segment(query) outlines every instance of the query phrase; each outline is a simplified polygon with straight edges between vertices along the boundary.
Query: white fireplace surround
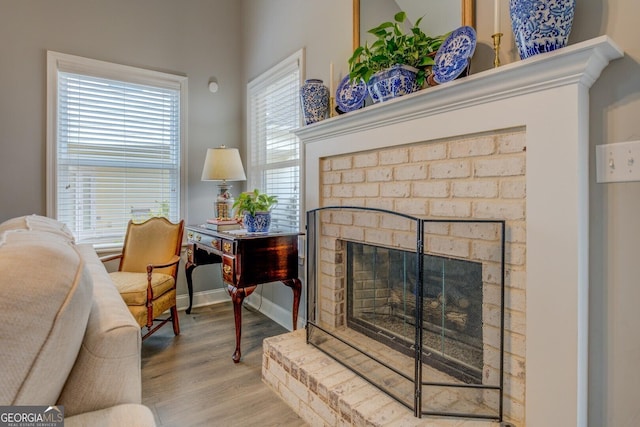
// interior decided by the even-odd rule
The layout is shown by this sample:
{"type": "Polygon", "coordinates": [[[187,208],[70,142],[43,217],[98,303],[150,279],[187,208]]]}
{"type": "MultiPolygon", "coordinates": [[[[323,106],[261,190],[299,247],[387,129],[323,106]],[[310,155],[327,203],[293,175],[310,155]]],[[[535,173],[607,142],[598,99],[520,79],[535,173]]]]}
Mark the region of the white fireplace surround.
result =
{"type": "Polygon", "coordinates": [[[320,162],[325,157],[512,128],[524,127],[526,136],[526,215],[527,227],[526,250],[526,377],[525,404],[526,424],[532,426],[556,425],[587,426],[588,253],[589,141],[589,89],[609,62],[624,55],[621,49],[606,35],[591,40],[474,75],[443,85],[308,126],[296,131],[305,146],[306,210],[320,207],[320,162]]]}

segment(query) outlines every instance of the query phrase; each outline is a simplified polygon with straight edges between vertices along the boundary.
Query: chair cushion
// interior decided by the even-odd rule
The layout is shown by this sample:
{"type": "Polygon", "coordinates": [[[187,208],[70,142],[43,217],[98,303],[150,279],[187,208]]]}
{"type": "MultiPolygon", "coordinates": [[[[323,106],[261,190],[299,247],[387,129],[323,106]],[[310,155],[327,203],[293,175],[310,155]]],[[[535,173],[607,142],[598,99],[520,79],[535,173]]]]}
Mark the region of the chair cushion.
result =
{"type": "Polygon", "coordinates": [[[13,230],[0,233],[0,288],[2,292],[0,304],[0,358],[3,367],[0,373],[0,403],[4,405],[35,405],[55,403],[75,362],[85,331],[92,304],[93,283],[85,264],[73,244],[50,233],[35,231],[13,230]]]}
{"type": "MultiPolygon", "coordinates": [[[[170,290],[170,291],[157,298],[153,301],[153,310],[152,317],[155,319],[162,315],[165,311],[176,305],[176,290],[170,290]]],[[[148,317],[148,312],[146,306],[136,305],[130,305],[127,307],[140,327],[144,327],[147,323],[148,317]]]]}
{"type": "Polygon", "coordinates": [[[10,219],[0,224],[0,232],[11,230],[20,230],[41,231],[51,233],[63,238],[68,241],[73,242],[75,238],[66,225],[54,219],[34,214],[10,219]]]}
{"type": "MultiPolygon", "coordinates": [[[[120,271],[110,273],[110,275],[124,301],[128,306],[145,305],[147,301],[147,273],[136,273],[120,271]]],[[[174,287],[174,280],[172,276],[165,274],[153,272],[152,277],[152,287],[155,300],[156,299],[174,287]]]]}

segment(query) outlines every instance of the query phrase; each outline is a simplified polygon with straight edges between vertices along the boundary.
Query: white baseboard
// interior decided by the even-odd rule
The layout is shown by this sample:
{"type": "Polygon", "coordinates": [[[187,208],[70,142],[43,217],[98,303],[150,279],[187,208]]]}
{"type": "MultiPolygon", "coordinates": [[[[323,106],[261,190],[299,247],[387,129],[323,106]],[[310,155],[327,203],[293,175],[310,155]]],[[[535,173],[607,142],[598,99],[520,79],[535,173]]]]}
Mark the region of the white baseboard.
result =
{"type": "MultiPolygon", "coordinates": [[[[255,299],[246,299],[244,304],[253,309],[261,313],[290,331],[292,330],[292,316],[290,308],[285,308],[272,302],[263,296],[255,299]]],[[[212,290],[202,291],[194,293],[192,307],[198,307],[221,303],[230,301],[230,297],[226,289],[216,289],[212,290]]],[[[178,310],[184,310],[188,308],[189,300],[188,295],[183,294],[176,297],[177,306],[178,310]]],[[[298,320],[298,329],[304,328],[306,321],[299,313],[298,320]]]]}
{"type": "MultiPolygon", "coordinates": [[[[230,297],[226,289],[215,289],[213,290],[202,291],[194,293],[192,307],[197,307],[215,304],[229,301],[230,297]]],[[[180,295],[177,295],[176,300],[178,310],[184,310],[188,308],[189,302],[188,294],[184,294],[180,295]]]]}
{"type": "MultiPolygon", "coordinates": [[[[292,314],[290,308],[285,308],[272,302],[272,301],[263,296],[250,300],[245,300],[245,304],[249,307],[258,311],[290,331],[292,331],[292,314]]],[[[302,318],[299,313],[298,318],[298,330],[304,327],[306,320],[302,318]]]]}

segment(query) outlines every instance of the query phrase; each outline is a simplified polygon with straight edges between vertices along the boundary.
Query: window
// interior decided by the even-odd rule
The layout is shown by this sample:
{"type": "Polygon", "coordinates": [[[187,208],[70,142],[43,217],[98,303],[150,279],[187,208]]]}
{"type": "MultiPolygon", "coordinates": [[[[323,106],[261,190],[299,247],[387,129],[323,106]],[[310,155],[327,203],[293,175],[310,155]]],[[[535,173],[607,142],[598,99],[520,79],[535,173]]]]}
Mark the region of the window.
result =
{"type": "Polygon", "coordinates": [[[176,223],[182,216],[182,157],[183,150],[186,96],[186,77],[150,71],[52,52],[48,52],[48,138],[47,207],[49,215],[65,223],[73,232],[78,241],[107,246],[122,243],[128,220],[143,220],[153,216],[164,216],[176,223]]]}
{"type": "Polygon", "coordinates": [[[283,230],[300,230],[300,170],[301,160],[299,139],[290,131],[301,126],[301,114],[299,96],[299,89],[301,82],[301,66],[303,59],[303,50],[300,50],[249,83],[247,100],[248,122],[248,145],[247,190],[257,188],[269,194],[278,196],[278,205],[272,212],[272,228],[283,230]]]}

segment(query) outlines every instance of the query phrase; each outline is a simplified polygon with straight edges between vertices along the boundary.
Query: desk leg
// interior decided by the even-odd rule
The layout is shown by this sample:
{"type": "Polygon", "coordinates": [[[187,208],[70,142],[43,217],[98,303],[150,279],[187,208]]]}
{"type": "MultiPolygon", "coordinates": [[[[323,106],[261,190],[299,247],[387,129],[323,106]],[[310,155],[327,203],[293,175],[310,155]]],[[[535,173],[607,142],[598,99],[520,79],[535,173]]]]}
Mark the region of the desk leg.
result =
{"type": "Polygon", "coordinates": [[[251,286],[243,288],[236,288],[235,286],[228,284],[227,287],[233,303],[234,314],[236,335],[236,346],[235,351],[232,357],[234,363],[239,363],[241,356],[240,344],[241,338],[242,310],[242,304],[245,297],[250,295],[255,290],[257,286],[251,286]]]}
{"type": "Polygon", "coordinates": [[[284,284],[292,289],[293,293],[293,305],[292,309],[293,325],[293,330],[297,330],[297,323],[299,306],[301,294],[301,282],[298,278],[283,281],[284,284]]]}
{"type": "Polygon", "coordinates": [[[190,314],[192,308],[193,290],[192,277],[192,273],[196,266],[188,260],[185,265],[185,272],[188,289],[189,302],[189,306],[186,310],[186,314],[190,314]]]}

